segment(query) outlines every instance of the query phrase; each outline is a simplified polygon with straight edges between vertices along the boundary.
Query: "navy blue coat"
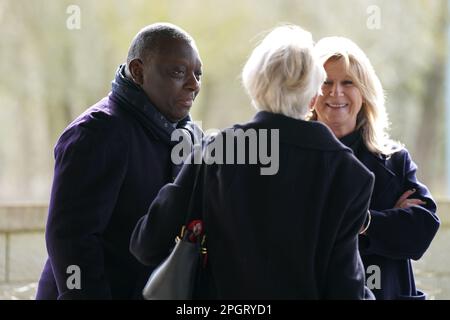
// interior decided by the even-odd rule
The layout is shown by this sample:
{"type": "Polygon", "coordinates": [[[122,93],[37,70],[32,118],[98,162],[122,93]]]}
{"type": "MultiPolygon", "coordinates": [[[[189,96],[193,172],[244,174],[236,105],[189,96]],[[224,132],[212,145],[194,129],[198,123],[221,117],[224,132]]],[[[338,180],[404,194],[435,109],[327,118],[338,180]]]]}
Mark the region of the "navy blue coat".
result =
{"type": "Polygon", "coordinates": [[[372,220],[366,235],[360,237],[360,251],[366,271],[371,265],[379,267],[381,276],[380,289],[371,288],[377,299],[425,299],[425,294],[416,289],[412,267],[410,259],[417,260],[424,254],[438,230],[440,223],[436,213],[436,204],[426,186],[419,182],[416,177],[417,166],[411,159],[408,151],[404,149],[395,153],[389,158],[379,156],[372,153],[361,143],[360,147],[355,151],[356,156],[375,176],[375,183],[370,206],[372,220]],[[417,198],[426,201],[425,205],[411,207],[404,209],[394,209],[395,204],[404,192],[414,188],[418,190],[409,198],[417,198]]]}
{"type": "Polygon", "coordinates": [[[279,172],[274,175],[260,175],[260,165],[212,164],[199,166],[185,165],[175,182],[164,187],[152,204],[147,215],[140,219],[132,236],[130,248],[134,255],[144,264],[153,266],[159,263],[167,254],[186,217],[190,196],[194,195],[193,215],[198,214],[204,219],[207,234],[209,279],[215,291],[211,297],[222,299],[363,299],[367,293],[364,287],[365,274],[358,250],[358,233],[366,217],[370,195],[373,185],[373,176],[323,124],[296,120],[282,115],[259,111],[254,120],[234,129],[279,129],[280,138],[279,157],[279,172]],[[199,171],[199,182],[194,189],[195,171],[199,171]]]}
{"type": "MultiPolygon", "coordinates": [[[[120,93],[119,86],[116,82],[112,93],[92,107],[74,121],[62,134],[55,148],[55,167],[46,233],[46,240],[49,257],[39,283],[37,299],[124,299],[141,298],[141,292],[152,269],[139,263],[129,251],[129,241],[132,231],[140,217],[144,214],[162,186],[171,181],[175,171],[170,158],[171,146],[156,132],[156,112],[139,90],[130,85],[120,93]],[[71,265],[78,265],[81,271],[81,289],[69,289],[66,282],[73,273],[67,268],[71,265]],[[130,99],[137,104],[133,107],[120,98],[125,96],[134,96],[130,99]]],[[[160,114],[160,119],[163,129],[167,123],[160,114]]]]}

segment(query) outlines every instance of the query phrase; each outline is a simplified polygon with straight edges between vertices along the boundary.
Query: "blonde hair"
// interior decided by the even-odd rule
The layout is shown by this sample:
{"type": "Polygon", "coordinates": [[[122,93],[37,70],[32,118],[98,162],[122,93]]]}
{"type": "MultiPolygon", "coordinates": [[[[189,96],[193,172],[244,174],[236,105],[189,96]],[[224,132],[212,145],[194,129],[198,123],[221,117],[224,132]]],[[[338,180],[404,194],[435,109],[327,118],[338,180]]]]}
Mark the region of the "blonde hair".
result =
{"type": "MultiPolygon", "coordinates": [[[[322,64],[330,60],[336,60],[343,59],[348,74],[356,86],[360,91],[363,98],[363,103],[360,111],[357,116],[356,125],[356,130],[361,130],[363,141],[369,151],[388,156],[402,149],[403,145],[390,139],[388,134],[389,124],[388,117],[385,106],[385,97],[381,83],[373,67],[365,53],[351,40],[343,37],[327,37],[320,40],[316,45],[314,49],[322,64]]],[[[308,120],[317,120],[317,114],[313,109],[308,116],[308,120]]]]}
{"type": "Polygon", "coordinates": [[[252,101],[253,106],[258,110],[280,113],[293,118],[304,119],[308,111],[309,104],[313,97],[321,93],[321,87],[326,75],[322,65],[313,53],[313,41],[310,33],[295,25],[285,25],[273,29],[254,50],[243,68],[242,75],[243,84],[252,101]]]}

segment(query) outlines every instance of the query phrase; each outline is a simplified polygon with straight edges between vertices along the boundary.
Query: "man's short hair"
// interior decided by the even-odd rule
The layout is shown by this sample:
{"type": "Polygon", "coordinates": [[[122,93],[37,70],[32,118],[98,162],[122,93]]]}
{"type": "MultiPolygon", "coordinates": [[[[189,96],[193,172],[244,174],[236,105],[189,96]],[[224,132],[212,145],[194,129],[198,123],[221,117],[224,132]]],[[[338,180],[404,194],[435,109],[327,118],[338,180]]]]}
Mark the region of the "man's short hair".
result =
{"type": "Polygon", "coordinates": [[[138,59],[145,60],[153,54],[158,52],[162,39],[177,39],[186,41],[188,43],[194,43],[193,38],[185,31],[179,27],[169,23],[155,23],[145,27],[139,31],[132,41],[128,52],[127,61],[127,69],[131,60],[138,59]]]}

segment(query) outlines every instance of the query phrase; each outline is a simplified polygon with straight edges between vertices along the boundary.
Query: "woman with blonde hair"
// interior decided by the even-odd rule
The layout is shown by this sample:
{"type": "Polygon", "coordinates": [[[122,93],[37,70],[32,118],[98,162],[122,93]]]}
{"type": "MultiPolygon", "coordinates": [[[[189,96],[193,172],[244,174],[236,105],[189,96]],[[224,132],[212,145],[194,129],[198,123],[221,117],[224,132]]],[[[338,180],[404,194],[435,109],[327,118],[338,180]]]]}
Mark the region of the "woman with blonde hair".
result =
{"type": "Polygon", "coordinates": [[[311,34],[297,26],[290,25],[274,28],[253,51],[242,71],[243,83],[257,112],[252,121],[223,131],[209,142],[205,150],[220,139],[232,136],[237,140],[244,137],[246,162],[233,162],[241,147],[231,144],[231,150],[226,142],[214,152],[226,154],[226,161],[198,166],[186,164],[175,182],[164,187],[149,209],[149,213],[139,221],[132,236],[130,250],[141,262],[148,265],[157,265],[166,254],[188,213],[190,200],[194,199],[193,210],[203,222],[206,231],[208,256],[205,273],[209,275],[212,291],[206,298],[233,299],[361,299],[374,297],[364,286],[365,273],[358,251],[358,233],[366,218],[369,199],[373,185],[373,175],[353,157],[350,150],[341,144],[322,123],[305,121],[310,101],[320,93],[320,88],[325,78],[323,67],[314,55],[311,34]],[[277,170],[264,174],[266,162],[261,160],[256,163],[247,160],[270,145],[277,170]],[[256,133],[257,140],[251,140],[251,132],[256,133]]]}
{"type": "Polygon", "coordinates": [[[440,223],[436,213],[436,205],[427,187],[418,181],[416,177],[417,166],[412,160],[407,150],[400,144],[390,139],[388,133],[388,118],[385,108],[385,99],[382,86],[369,60],[362,50],[351,40],[341,37],[328,37],[320,40],[315,46],[315,50],[328,75],[322,86],[323,95],[318,97],[312,104],[311,112],[308,118],[326,124],[343,144],[352,149],[355,155],[375,176],[375,184],[370,204],[369,215],[361,232],[359,248],[366,269],[374,270],[374,277],[370,277],[372,283],[367,283],[378,299],[425,299],[425,295],[416,288],[410,259],[418,260],[429,246],[438,229],[440,223]]]}

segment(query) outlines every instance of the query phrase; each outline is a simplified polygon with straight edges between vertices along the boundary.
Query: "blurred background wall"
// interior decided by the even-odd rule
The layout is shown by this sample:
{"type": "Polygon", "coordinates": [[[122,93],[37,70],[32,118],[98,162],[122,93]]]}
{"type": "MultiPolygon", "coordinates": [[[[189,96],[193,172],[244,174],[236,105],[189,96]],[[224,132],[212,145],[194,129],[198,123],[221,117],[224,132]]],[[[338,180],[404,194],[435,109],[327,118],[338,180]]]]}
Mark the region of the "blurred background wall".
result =
{"type": "Polygon", "coordinates": [[[201,93],[193,108],[193,118],[203,122],[203,128],[222,128],[249,119],[254,112],[241,86],[239,75],[243,64],[263,32],[283,22],[297,23],[312,32],[315,40],[324,36],[337,35],[349,37],[361,46],[371,60],[384,86],[392,126],[391,133],[394,138],[405,143],[419,167],[418,175],[432,190],[435,196],[446,195],[445,174],[445,123],[444,82],[445,76],[448,12],[446,0],[290,0],[268,1],[246,0],[224,2],[217,0],[184,0],[160,1],[138,0],[125,1],[115,0],[78,1],[54,0],[1,0],[0,8],[0,202],[48,201],[53,169],[53,146],[64,127],[85,109],[107,94],[117,66],[125,60],[130,41],[141,27],[157,21],[168,21],[183,27],[196,39],[204,65],[204,75],[201,93]],[[79,28],[69,29],[73,11],[66,12],[71,4],[79,7],[80,19],[79,28]]]}
{"type": "MultiPolygon", "coordinates": [[[[443,199],[450,191],[446,185],[446,167],[450,159],[445,158],[446,135],[445,112],[445,71],[448,66],[449,0],[293,0],[263,1],[176,0],[162,1],[140,0],[0,0],[0,266],[0,282],[13,280],[36,281],[45,256],[43,232],[53,173],[53,147],[63,129],[84,110],[108,94],[115,70],[125,59],[130,41],[143,26],[159,21],[172,22],[187,30],[196,40],[204,65],[201,92],[193,108],[193,119],[202,122],[203,129],[227,127],[234,123],[247,121],[255,112],[241,86],[240,71],[248,56],[264,32],[283,22],[298,24],[311,32],[316,41],[325,36],[338,35],[352,38],[368,55],[384,86],[391,123],[391,136],[405,144],[419,168],[418,176],[431,190],[435,197],[443,199]]],[[[439,297],[450,297],[450,274],[445,261],[450,231],[441,232],[431,251],[436,253],[422,263],[419,282],[429,281],[431,290],[439,297]]],[[[440,212],[446,223],[448,214],[445,210],[440,212]]],[[[442,208],[449,208],[444,199],[442,208]]]]}

